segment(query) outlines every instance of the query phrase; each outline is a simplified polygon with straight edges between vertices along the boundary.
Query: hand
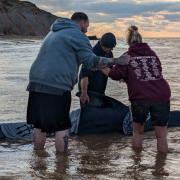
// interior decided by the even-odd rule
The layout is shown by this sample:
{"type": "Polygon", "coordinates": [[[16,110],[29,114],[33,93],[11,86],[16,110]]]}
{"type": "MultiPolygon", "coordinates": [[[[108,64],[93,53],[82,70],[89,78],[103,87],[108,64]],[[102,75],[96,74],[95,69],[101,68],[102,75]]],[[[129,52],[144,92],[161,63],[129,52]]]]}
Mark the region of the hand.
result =
{"type": "Polygon", "coordinates": [[[106,67],[106,68],[101,69],[102,73],[106,75],[107,77],[111,69],[106,67]]]}
{"type": "Polygon", "coordinates": [[[107,67],[107,65],[100,65],[98,68],[98,70],[101,70],[107,67]]]}
{"type": "Polygon", "coordinates": [[[125,80],[123,79],[121,79],[120,78],[119,83],[125,83],[125,80]]]}
{"type": "Polygon", "coordinates": [[[128,65],[130,60],[130,55],[126,54],[121,55],[119,58],[114,58],[114,64],[124,65],[128,65]]]}
{"type": "Polygon", "coordinates": [[[80,101],[83,106],[87,103],[89,103],[90,99],[87,93],[81,93],[80,97],[80,101]]]}

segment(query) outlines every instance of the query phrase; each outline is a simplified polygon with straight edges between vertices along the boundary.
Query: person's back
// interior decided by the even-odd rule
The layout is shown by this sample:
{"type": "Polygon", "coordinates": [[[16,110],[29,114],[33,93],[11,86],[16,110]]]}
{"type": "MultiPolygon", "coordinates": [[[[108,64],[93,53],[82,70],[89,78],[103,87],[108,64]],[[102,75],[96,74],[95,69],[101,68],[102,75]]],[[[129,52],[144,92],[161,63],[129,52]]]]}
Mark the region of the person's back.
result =
{"type": "Polygon", "coordinates": [[[113,70],[109,72],[109,76],[113,79],[118,81],[121,77],[127,83],[129,98],[130,101],[138,101],[142,100],[143,101],[164,102],[168,102],[170,98],[170,88],[166,80],[163,78],[162,71],[161,63],[158,57],[155,52],[151,49],[147,43],[142,42],[142,40],[140,34],[136,31],[138,30],[131,30],[132,32],[129,36],[128,42],[129,46],[128,52],[124,53],[130,56],[130,58],[128,64],[123,66],[119,65],[116,65],[113,69],[113,70]],[[134,36],[131,34],[134,33],[134,36]]]}
{"type": "Polygon", "coordinates": [[[129,64],[123,67],[117,65],[112,72],[109,73],[109,76],[113,79],[119,79],[119,75],[121,74],[121,76],[127,84],[128,88],[129,100],[132,101],[140,100],[153,101],[159,101],[166,102],[169,100],[170,96],[170,91],[169,86],[166,80],[163,78],[162,71],[161,63],[157,55],[151,49],[148,45],[147,43],[135,43],[129,47],[127,54],[131,56],[129,63],[129,64]]]}
{"type": "Polygon", "coordinates": [[[142,38],[136,26],[131,26],[128,31],[127,41],[129,45],[129,50],[125,53],[130,56],[127,65],[117,65],[111,69],[113,70],[107,69],[103,70],[103,72],[114,80],[118,80],[123,79],[127,83],[128,89],[129,99],[131,102],[131,106],[133,118],[133,147],[136,149],[142,149],[142,142],[143,138],[144,124],[149,113],[150,113],[152,122],[155,129],[157,140],[157,150],[163,152],[167,152],[168,148],[167,141],[167,124],[169,119],[170,105],[170,99],[171,93],[170,88],[167,82],[163,77],[162,73],[162,69],[160,61],[157,55],[151,49],[146,43],[142,43],[142,38]]]}
{"type": "MultiPolygon", "coordinates": [[[[97,56],[92,52],[92,48],[88,39],[83,33],[86,33],[89,25],[89,20],[87,15],[81,12],[77,12],[72,15],[71,20],[62,18],[56,20],[52,26],[51,31],[46,37],[38,55],[30,70],[29,83],[27,89],[29,91],[29,95],[27,111],[27,123],[33,125],[34,129],[34,149],[39,150],[44,149],[46,138],[46,133],[55,133],[55,146],[57,152],[63,152],[67,150],[68,140],[68,130],[71,126],[71,122],[69,116],[71,101],[71,91],[77,80],[78,69],[80,64],[84,64],[88,68],[94,68],[114,62],[115,59],[97,56]]],[[[117,58],[116,61],[121,63],[121,58],[117,58]]]]}
{"type": "MultiPolygon", "coordinates": [[[[55,22],[52,26],[51,31],[47,36],[44,41],[36,60],[31,68],[30,75],[30,82],[41,83],[53,87],[65,90],[71,90],[77,81],[77,74],[79,66],[82,62],[78,55],[82,57],[88,55],[92,56],[92,49],[87,37],[83,34],[75,23],[68,19],[60,19],[55,22]],[[85,53],[81,51],[82,45],[85,53]],[[80,50],[76,53],[74,52],[80,50]]],[[[89,58],[88,62],[94,64],[94,61],[90,62],[93,59],[89,58]]]]}

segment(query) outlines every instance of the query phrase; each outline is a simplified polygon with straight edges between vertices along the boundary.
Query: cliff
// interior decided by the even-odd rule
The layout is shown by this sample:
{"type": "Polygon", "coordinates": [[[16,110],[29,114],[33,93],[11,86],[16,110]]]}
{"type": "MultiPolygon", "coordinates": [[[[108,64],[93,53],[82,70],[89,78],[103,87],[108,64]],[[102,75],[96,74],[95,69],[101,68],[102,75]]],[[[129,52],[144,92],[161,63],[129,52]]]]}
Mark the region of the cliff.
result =
{"type": "Polygon", "coordinates": [[[12,35],[33,36],[43,36],[47,34],[52,23],[57,17],[58,16],[52,15],[52,14],[40,9],[34,4],[26,1],[12,0],[0,0],[0,35],[12,35]]]}

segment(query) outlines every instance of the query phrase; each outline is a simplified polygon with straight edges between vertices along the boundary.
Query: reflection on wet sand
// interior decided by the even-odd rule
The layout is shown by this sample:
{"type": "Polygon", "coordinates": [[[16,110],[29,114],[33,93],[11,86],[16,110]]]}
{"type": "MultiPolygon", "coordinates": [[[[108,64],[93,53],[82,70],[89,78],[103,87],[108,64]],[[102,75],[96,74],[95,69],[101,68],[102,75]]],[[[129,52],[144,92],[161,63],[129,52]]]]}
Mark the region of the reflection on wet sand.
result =
{"type": "Polygon", "coordinates": [[[65,179],[66,175],[66,170],[68,167],[68,155],[66,154],[56,154],[53,160],[52,160],[48,152],[44,151],[33,151],[32,156],[31,163],[32,173],[31,177],[41,178],[46,179],[65,179]],[[54,162],[54,167],[53,165],[54,162]]]}
{"type": "Polygon", "coordinates": [[[128,169],[127,172],[126,179],[128,175],[130,179],[141,179],[143,178],[142,173],[144,168],[145,169],[141,164],[141,155],[140,151],[138,154],[138,152],[134,152],[134,153],[131,157],[133,161],[132,165],[127,168],[128,169]]]}
{"type": "Polygon", "coordinates": [[[48,153],[45,151],[34,151],[32,155],[31,166],[33,174],[32,175],[36,177],[44,177],[44,175],[47,169],[47,165],[46,158],[48,153]]]}
{"type": "Polygon", "coordinates": [[[155,177],[159,179],[159,180],[163,178],[163,176],[169,176],[169,172],[168,174],[167,169],[166,171],[164,167],[166,164],[167,154],[165,154],[157,153],[156,157],[155,164],[153,167],[153,169],[152,173],[155,177]]]}
{"type": "Polygon", "coordinates": [[[127,168],[128,170],[126,174],[126,178],[133,179],[137,179],[139,180],[149,178],[147,177],[152,178],[152,176],[148,174],[148,171],[151,170],[151,172],[155,179],[161,180],[159,179],[165,179],[163,178],[169,176],[169,173],[165,169],[167,154],[163,154],[159,153],[156,154],[155,161],[154,165],[151,166],[151,164],[153,164],[154,157],[152,156],[149,160],[149,164],[145,161],[144,160],[145,157],[144,156],[141,152],[134,152],[134,153],[131,157],[133,160],[134,161],[132,165],[127,168]]]}
{"type": "Polygon", "coordinates": [[[97,179],[101,179],[105,178],[110,179],[117,179],[121,178],[126,179],[144,179],[151,178],[149,179],[155,178],[159,179],[164,178],[169,176],[169,172],[167,171],[166,164],[167,154],[156,153],[155,143],[153,133],[149,133],[148,138],[145,142],[148,140],[150,144],[154,144],[154,146],[147,147],[141,152],[136,152],[131,149],[131,138],[117,136],[115,135],[110,138],[106,135],[100,136],[92,136],[85,138],[78,138],[79,143],[81,141],[80,156],[74,156],[79,159],[79,164],[77,173],[81,178],[81,175],[86,178],[93,179],[93,178],[97,179]],[[148,148],[148,151],[144,150],[148,148]]]}
{"type": "Polygon", "coordinates": [[[80,152],[80,156],[76,156],[79,160],[78,170],[77,173],[79,177],[83,176],[83,178],[88,179],[111,179],[118,178],[118,179],[122,177],[122,173],[124,173],[123,168],[123,163],[125,163],[125,167],[127,162],[126,162],[125,158],[129,153],[127,149],[129,150],[129,146],[127,138],[120,138],[122,137],[116,134],[112,135],[96,135],[84,137],[79,137],[77,141],[81,142],[80,152]],[[123,150],[126,149],[125,151],[123,150]]]}
{"type": "Polygon", "coordinates": [[[86,150],[82,155],[80,161],[80,165],[78,169],[78,172],[82,174],[89,175],[97,175],[102,174],[106,175],[110,173],[111,173],[111,169],[108,168],[108,167],[110,163],[110,159],[109,148],[112,143],[112,140],[105,136],[106,137],[101,137],[97,138],[96,136],[92,136],[91,138],[85,138],[79,139],[86,148],[86,150]]]}
{"type": "Polygon", "coordinates": [[[145,134],[144,144],[144,148],[142,152],[138,153],[132,150],[131,145],[131,137],[127,137],[116,134],[101,135],[77,136],[71,136],[69,143],[69,152],[66,154],[55,154],[54,140],[49,138],[44,151],[33,151],[32,145],[28,143],[13,143],[2,141],[0,145],[0,179],[30,179],[34,180],[43,179],[71,179],[75,180],[88,179],[94,179],[98,180],[105,179],[110,179],[114,180],[119,179],[131,179],[135,180],[158,179],[179,179],[180,175],[179,170],[180,155],[179,151],[180,145],[178,144],[180,135],[180,128],[174,128],[169,130],[168,138],[169,142],[170,152],[166,155],[157,153],[156,148],[156,143],[153,132],[149,132],[145,134]]]}

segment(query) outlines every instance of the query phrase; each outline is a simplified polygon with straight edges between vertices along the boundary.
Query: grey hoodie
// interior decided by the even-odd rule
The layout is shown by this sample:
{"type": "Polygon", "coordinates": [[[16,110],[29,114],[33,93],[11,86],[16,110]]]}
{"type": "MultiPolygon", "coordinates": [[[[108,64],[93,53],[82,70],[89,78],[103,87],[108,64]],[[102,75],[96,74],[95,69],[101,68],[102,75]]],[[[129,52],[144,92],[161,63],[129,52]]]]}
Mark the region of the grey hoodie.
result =
{"type": "MultiPolygon", "coordinates": [[[[100,58],[93,53],[92,48],[88,39],[86,35],[82,33],[76,23],[70,20],[71,19],[62,18],[56,20],[52,26],[51,30],[45,38],[38,55],[35,61],[32,65],[29,78],[31,84],[32,83],[46,85],[52,87],[64,90],[71,90],[77,81],[77,76],[80,64],[84,63],[87,68],[94,68],[98,66],[100,58]]],[[[108,59],[103,57],[102,61],[103,65],[108,63],[108,59]]]]}

